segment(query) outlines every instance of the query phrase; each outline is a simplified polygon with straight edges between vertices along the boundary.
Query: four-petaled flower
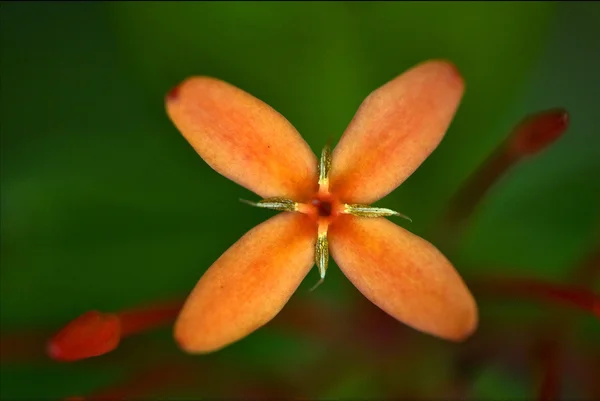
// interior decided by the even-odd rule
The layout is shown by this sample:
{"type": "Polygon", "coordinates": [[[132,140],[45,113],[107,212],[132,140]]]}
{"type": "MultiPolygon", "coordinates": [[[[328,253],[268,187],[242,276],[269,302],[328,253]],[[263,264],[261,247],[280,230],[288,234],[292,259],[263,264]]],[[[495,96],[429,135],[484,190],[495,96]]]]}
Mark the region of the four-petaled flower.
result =
{"type": "Polygon", "coordinates": [[[344,274],[370,300],[391,316],[418,330],[449,340],[459,341],[470,335],[477,325],[477,308],[472,295],[450,262],[430,243],[387,220],[383,216],[402,215],[392,210],[368,205],[388,194],[409,177],[439,144],[456,111],[464,90],[463,80],[454,66],[446,61],[428,61],[409,70],[370,94],[364,101],[332,153],[325,147],[319,163],[307,144],[287,120],[266,104],[247,93],[222,81],[207,77],[191,77],[170,92],[166,101],[168,115],[183,135],[206,162],[216,171],[262,197],[254,206],[283,211],[248,232],[232,246],[205,272],[188,298],[175,324],[174,335],[180,346],[188,352],[201,353],[214,351],[242,338],[268,322],[280,311],[316,262],[322,282],[325,276],[330,252],[344,274]]]}

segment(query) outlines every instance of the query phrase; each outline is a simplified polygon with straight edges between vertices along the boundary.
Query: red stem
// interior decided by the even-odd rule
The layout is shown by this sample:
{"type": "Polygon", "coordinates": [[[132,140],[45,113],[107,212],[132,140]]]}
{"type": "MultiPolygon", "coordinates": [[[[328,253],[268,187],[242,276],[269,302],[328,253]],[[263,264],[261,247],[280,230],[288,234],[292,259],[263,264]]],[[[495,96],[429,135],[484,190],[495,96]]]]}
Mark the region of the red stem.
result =
{"type": "Polygon", "coordinates": [[[490,293],[496,295],[507,295],[525,297],[558,303],[559,304],[566,305],[590,312],[600,319],[600,296],[587,289],[578,286],[570,285],[564,285],[540,281],[532,279],[523,279],[513,278],[511,279],[486,279],[477,284],[482,293],[490,293]]]}
{"type": "Polygon", "coordinates": [[[0,359],[2,363],[11,362],[27,362],[45,359],[45,343],[48,336],[48,332],[44,330],[38,331],[24,331],[5,333],[0,333],[0,359]]]}
{"type": "Polygon", "coordinates": [[[191,385],[195,384],[194,375],[198,373],[196,367],[190,364],[174,363],[168,363],[155,366],[133,375],[129,378],[122,382],[104,389],[95,392],[88,396],[82,397],[79,396],[66,398],[65,401],[70,400],[93,400],[114,401],[145,397],[155,393],[164,391],[174,386],[191,385]]]}
{"type": "Polygon", "coordinates": [[[174,300],[152,305],[146,306],[124,311],[117,313],[121,323],[121,337],[123,337],[139,333],[174,321],[176,318],[183,304],[183,300],[174,300]]]}
{"type": "Polygon", "coordinates": [[[97,311],[89,311],[70,322],[49,340],[47,347],[47,353],[52,359],[61,361],[70,362],[106,354],[116,349],[123,337],[136,334],[174,321],[182,305],[181,300],[160,303],[117,313],[105,313],[97,311]]]}
{"type": "MultiPolygon", "coordinates": [[[[538,401],[553,401],[559,398],[561,387],[560,377],[563,372],[562,349],[562,340],[555,338],[551,339],[547,338],[551,333],[545,332],[544,337],[541,341],[541,346],[539,350],[540,354],[538,359],[541,364],[542,376],[537,398],[538,401]]],[[[556,332],[550,335],[555,336],[556,332]]]]}
{"type": "Polygon", "coordinates": [[[447,211],[444,219],[448,222],[459,225],[469,217],[487,192],[509,168],[519,160],[518,155],[508,152],[506,147],[502,147],[490,156],[465,182],[452,199],[447,207],[447,211]]]}
{"type": "Polygon", "coordinates": [[[600,277],[600,246],[597,246],[589,255],[589,256],[582,261],[579,266],[574,273],[574,281],[579,284],[584,285],[589,285],[589,283],[593,282],[600,277]]]}
{"type": "Polygon", "coordinates": [[[488,191],[509,168],[524,157],[537,153],[552,143],[564,133],[568,126],[568,113],[562,109],[555,108],[531,115],[525,118],[514,128],[509,136],[492,155],[487,158],[484,162],[465,182],[450,201],[442,217],[436,234],[444,244],[446,248],[453,248],[461,234],[467,221],[488,191]]]}

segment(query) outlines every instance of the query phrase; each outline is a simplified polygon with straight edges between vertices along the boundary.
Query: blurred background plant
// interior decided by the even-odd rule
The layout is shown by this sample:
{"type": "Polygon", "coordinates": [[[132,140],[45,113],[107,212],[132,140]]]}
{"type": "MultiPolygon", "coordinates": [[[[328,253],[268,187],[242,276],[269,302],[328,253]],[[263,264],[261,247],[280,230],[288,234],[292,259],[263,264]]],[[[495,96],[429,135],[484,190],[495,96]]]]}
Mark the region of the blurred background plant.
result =
{"type": "Polygon", "coordinates": [[[0,398],[54,398],[83,394],[110,397],[356,398],[431,398],[514,399],[599,398],[600,328],[598,321],[598,228],[600,220],[600,144],[597,119],[600,90],[600,4],[571,2],[439,2],[263,2],[145,2],[1,3],[1,139],[0,398]],[[325,282],[316,292],[307,292],[318,276],[315,268],[278,318],[261,330],[220,352],[202,357],[184,355],[173,343],[168,325],[146,332],[145,328],[171,321],[175,303],[161,309],[150,305],[184,297],[209,265],[240,236],[272,213],[239,205],[249,192],[214,173],[196,154],[166,118],[162,99],[169,88],[189,75],[212,75],[242,88],[274,107],[293,123],[317,154],[330,136],[337,141],[362,100],[372,90],[418,62],[431,58],[449,58],[465,76],[468,92],[442,145],[407,182],[380,203],[409,215],[414,222],[407,227],[437,245],[451,258],[477,297],[481,315],[480,331],[462,345],[447,343],[410,330],[370,305],[333,265],[325,282]],[[446,223],[477,168],[484,164],[523,116],[557,106],[568,109],[571,122],[567,133],[551,147],[508,168],[483,197],[466,198],[473,206],[459,226],[446,223]],[[68,322],[89,310],[122,311],[117,317],[127,320],[130,337],[109,355],[68,363],[53,362],[45,353],[46,340],[68,322]]]}

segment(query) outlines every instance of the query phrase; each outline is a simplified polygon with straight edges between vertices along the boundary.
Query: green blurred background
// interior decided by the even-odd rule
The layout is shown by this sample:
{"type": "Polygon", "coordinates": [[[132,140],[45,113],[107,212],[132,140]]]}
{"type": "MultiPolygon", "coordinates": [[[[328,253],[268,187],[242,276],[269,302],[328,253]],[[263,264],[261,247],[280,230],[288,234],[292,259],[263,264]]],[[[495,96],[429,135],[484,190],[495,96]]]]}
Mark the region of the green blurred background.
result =
{"type": "MultiPolygon", "coordinates": [[[[164,2],[75,2],[69,3],[1,2],[1,226],[0,321],[3,330],[46,328],[54,330],[88,309],[112,311],[187,293],[211,263],[246,231],[272,214],[240,204],[238,198],[256,199],[253,194],[213,172],[198,156],[166,118],[162,99],[169,88],[191,75],[209,75],[228,81],[268,103],[290,120],[317,153],[330,137],[335,144],[366,94],[411,66],[428,58],[449,58],[464,74],[468,90],[452,126],[439,148],[407,182],[380,203],[413,217],[408,229],[427,238],[447,201],[463,181],[492,151],[525,114],[556,106],[568,108],[572,123],[568,133],[547,151],[513,168],[497,184],[476,213],[455,261],[465,278],[489,273],[540,277],[566,282],[573,264],[591,249],[600,209],[600,136],[597,119],[600,95],[600,3],[486,2],[290,2],[164,2]]],[[[203,358],[207,361],[261,372],[266,378],[283,375],[301,389],[303,385],[288,369],[307,369],[326,383],[318,391],[304,385],[308,397],[365,398],[390,394],[378,387],[376,377],[396,374],[428,388],[451,377],[447,358],[455,345],[431,340],[416,363],[399,359],[394,367],[352,363],[352,348],[346,350],[343,366],[331,365],[332,350],[316,339],[266,328],[221,352],[203,358]]],[[[1,364],[0,397],[50,398],[90,392],[126,376],[130,367],[86,361],[75,364],[1,364]]],[[[530,397],[535,390],[530,377],[489,366],[477,373],[471,387],[475,397],[530,397]]],[[[313,298],[343,307],[361,296],[333,264],[324,285],[311,294],[307,290],[319,277],[312,271],[292,299],[313,298]]],[[[499,326],[513,326],[515,332],[544,315],[542,310],[530,314],[514,303],[491,316],[499,326]]],[[[579,347],[598,347],[599,322],[582,317],[575,341],[579,347]]],[[[146,351],[179,354],[166,329],[153,334],[156,346],[146,351]]],[[[226,378],[227,386],[236,386],[235,376],[226,378]]],[[[212,375],[228,377],[227,370],[212,375]]]]}

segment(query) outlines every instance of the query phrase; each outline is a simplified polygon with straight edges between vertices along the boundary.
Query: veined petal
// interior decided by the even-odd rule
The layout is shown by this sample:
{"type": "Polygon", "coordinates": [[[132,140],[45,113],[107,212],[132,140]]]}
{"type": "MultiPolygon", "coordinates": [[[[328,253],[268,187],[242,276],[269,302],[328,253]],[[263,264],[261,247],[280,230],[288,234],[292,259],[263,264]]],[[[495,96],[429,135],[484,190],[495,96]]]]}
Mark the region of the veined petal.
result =
{"type": "Polygon", "coordinates": [[[449,261],[430,243],[383,218],[370,219],[351,216],[341,216],[329,229],[330,250],[339,267],[353,284],[370,300],[391,316],[418,330],[449,340],[459,341],[469,336],[476,328],[478,319],[475,301],[463,281],[449,261]]]}
{"type": "Polygon", "coordinates": [[[302,200],[317,188],[317,161],[315,155],[293,126],[281,115],[265,103],[242,90],[222,81],[207,77],[193,77],[186,80],[168,94],[166,101],[167,113],[176,126],[201,157],[215,170],[226,177],[265,198],[277,196],[302,200]]]}
{"type": "Polygon", "coordinates": [[[214,351],[242,338],[270,321],[283,307],[314,264],[314,249],[317,231],[315,224],[307,216],[297,213],[281,213],[252,229],[225,252],[204,274],[188,298],[175,324],[175,338],[182,348],[191,353],[204,353],[214,351]]]}
{"type": "Polygon", "coordinates": [[[464,90],[463,81],[459,73],[453,65],[444,61],[429,61],[416,66],[376,90],[365,99],[334,150],[330,178],[330,189],[345,203],[371,203],[385,196],[408,178],[439,144],[455,113],[464,90]]]}

